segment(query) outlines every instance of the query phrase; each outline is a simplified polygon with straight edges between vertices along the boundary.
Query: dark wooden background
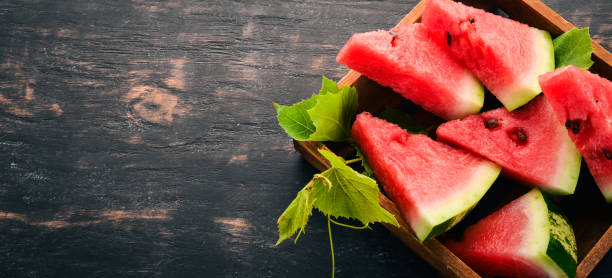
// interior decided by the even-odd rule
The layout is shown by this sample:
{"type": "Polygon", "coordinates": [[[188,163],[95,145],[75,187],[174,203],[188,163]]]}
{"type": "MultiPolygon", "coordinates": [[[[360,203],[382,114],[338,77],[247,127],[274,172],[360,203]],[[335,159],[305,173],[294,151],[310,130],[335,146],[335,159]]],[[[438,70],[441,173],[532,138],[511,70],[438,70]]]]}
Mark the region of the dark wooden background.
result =
{"type": "MultiPolygon", "coordinates": [[[[316,212],[297,245],[287,242],[276,248],[277,230],[275,221],[315,170],[302,160],[276,122],[272,101],[291,104],[319,89],[322,74],[337,80],[348,70],[335,62],[335,54],[352,33],[392,27],[417,1],[232,1],[220,0],[198,1],[101,1],[17,0],[0,2],[0,277],[329,277],[331,269],[325,218],[316,212]]],[[[435,271],[396,240],[380,225],[370,232],[334,228],[338,277],[435,277],[435,271]]],[[[577,26],[590,26],[593,38],[612,50],[612,3],[608,0],[544,0],[577,26]]],[[[593,273],[592,277],[612,277],[612,256],[608,255],[593,273]]]]}

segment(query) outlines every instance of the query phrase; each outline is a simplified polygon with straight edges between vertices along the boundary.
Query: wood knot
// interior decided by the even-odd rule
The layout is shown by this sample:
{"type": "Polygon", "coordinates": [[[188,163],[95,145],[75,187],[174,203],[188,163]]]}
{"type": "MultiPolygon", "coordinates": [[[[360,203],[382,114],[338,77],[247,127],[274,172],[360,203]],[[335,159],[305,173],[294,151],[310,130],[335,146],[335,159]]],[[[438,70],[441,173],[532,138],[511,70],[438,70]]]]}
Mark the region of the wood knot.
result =
{"type": "Polygon", "coordinates": [[[177,108],[179,101],[178,97],[161,88],[145,85],[133,86],[123,98],[124,102],[128,103],[129,110],[128,117],[134,119],[138,118],[152,123],[168,125],[172,123],[176,115],[181,115],[185,112],[183,109],[177,108]]]}

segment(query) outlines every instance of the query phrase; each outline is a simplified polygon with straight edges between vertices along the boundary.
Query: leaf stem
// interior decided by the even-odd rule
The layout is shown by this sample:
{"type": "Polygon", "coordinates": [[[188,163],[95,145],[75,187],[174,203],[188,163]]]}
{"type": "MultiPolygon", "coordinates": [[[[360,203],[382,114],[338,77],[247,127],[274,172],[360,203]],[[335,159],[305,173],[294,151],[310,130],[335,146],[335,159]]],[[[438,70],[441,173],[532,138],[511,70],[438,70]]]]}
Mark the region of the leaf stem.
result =
{"type": "Polygon", "coordinates": [[[360,158],[354,158],[356,159],[347,160],[346,159],[345,164],[349,164],[359,162],[363,159],[360,158]]]}
{"type": "Polygon", "coordinates": [[[341,226],[353,229],[359,230],[367,228],[369,228],[369,226],[367,224],[363,226],[360,227],[354,226],[347,224],[342,223],[335,221],[334,220],[330,218],[330,221],[335,224],[341,226]]]}
{"type": "Polygon", "coordinates": [[[335,276],[335,258],[334,254],[332,236],[331,229],[331,225],[330,225],[332,220],[330,215],[328,215],[328,221],[327,223],[328,227],[328,231],[330,243],[331,256],[332,260],[332,278],[336,277],[335,276]]]}
{"type": "Polygon", "coordinates": [[[294,244],[296,244],[298,239],[303,232],[303,228],[299,230],[297,235],[294,240],[294,244]]]}

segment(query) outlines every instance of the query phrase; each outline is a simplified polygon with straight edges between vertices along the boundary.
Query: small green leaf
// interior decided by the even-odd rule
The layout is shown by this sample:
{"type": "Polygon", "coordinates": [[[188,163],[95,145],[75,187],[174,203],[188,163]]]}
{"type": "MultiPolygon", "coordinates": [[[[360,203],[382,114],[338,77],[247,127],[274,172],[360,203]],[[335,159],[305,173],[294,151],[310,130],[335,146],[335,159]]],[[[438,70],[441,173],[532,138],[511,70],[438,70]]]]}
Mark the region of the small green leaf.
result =
{"type": "Polygon", "coordinates": [[[354,145],[357,155],[361,160],[361,164],[364,169],[364,171],[362,174],[374,179],[376,177],[375,176],[365,157],[365,156],[358,146],[354,145]]]}
{"type": "Polygon", "coordinates": [[[337,142],[349,140],[352,120],[357,109],[357,93],[355,88],[345,86],[339,89],[336,82],[323,77],[322,86],[319,95],[313,94],[311,98],[302,101],[292,106],[285,106],[274,103],[277,113],[277,118],[281,126],[289,136],[296,140],[325,141],[333,141],[337,142]]]}
{"type": "Polygon", "coordinates": [[[318,96],[319,95],[313,94],[310,99],[304,100],[294,105],[306,110],[308,110],[312,108],[317,104],[318,96]]]}
{"type": "Polygon", "coordinates": [[[298,231],[296,239],[297,242],[297,237],[304,232],[304,229],[308,221],[309,217],[312,213],[313,205],[315,201],[311,194],[313,181],[311,181],[305,188],[299,191],[296,197],[279,218],[277,222],[279,230],[279,238],[276,244],[277,246],[284,240],[289,238],[298,231]]]}
{"type": "Polygon", "coordinates": [[[312,109],[306,110],[316,127],[316,131],[310,135],[309,140],[316,141],[332,141],[339,142],[349,140],[352,121],[357,108],[357,93],[355,88],[345,86],[335,93],[320,94],[316,105],[312,109]]]}
{"type": "Polygon", "coordinates": [[[591,59],[591,55],[593,51],[591,39],[589,35],[589,28],[579,29],[573,28],[553,40],[554,51],[555,55],[555,62],[557,69],[568,65],[572,65],[586,70],[592,66],[593,62],[591,59]]]}
{"type": "Polygon", "coordinates": [[[319,152],[331,163],[332,167],[321,174],[331,182],[332,186],[330,190],[322,184],[316,185],[322,181],[315,181],[312,191],[312,195],[316,198],[314,206],[326,215],[356,219],[367,225],[374,222],[384,222],[399,226],[395,217],[379,205],[378,200],[379,189],[377,183],[372,179],[355,171],[344,163],[343,159],[328,151],[320,149],[319,152]]]}
{"type": "Polygon", "coordinates": [[[396,124],[407,131],[414,134],[428,134],[428,128],[417,122],[408,114],[397,109],[387,108],[381,113],[376,116],[390,122],[396,124]]]}
{"type": "Polygon", "coordinates": [[[277,118],[281,127],[282,127],[289,136],[297,140],[308,140],[311,134],[315,132],[315,127],[307,112],[303,107],[309,105],[308,100],[292,106],[285,106],[274,103],[277,113],[277,118]]]}
{"type": "Polygon", "coordinates": [[[320,95],[324,95],[328,93],[329,92],[334,94],[338,92],[339,90],[337,83],[332,80],[328,79],[324,76],[323,76],[322,80],[322,84],[321,88],[319,92],[320,95]]]}

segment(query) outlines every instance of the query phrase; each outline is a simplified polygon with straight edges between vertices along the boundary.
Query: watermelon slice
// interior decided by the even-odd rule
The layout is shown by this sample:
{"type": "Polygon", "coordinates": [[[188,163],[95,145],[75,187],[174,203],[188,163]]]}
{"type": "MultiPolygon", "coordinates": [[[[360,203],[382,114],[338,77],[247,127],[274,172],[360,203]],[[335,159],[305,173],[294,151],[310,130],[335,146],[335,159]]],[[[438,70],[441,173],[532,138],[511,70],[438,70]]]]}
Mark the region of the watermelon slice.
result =
{"type": "Polygon", "coordinates": [[[449,0],[429,0],[422,15],[422,21],[438,40],[448,45],[452,53],[464,63],[500,101],[509,111],[513,110],[525,104],[541,92],[537,77],[541,74],[554,70],[554,50],[550,34],[545,31],[530,27],[524,24],[449,0]]]}
{"type": "Polygon", "coordinates": [[[574,192],[580,171],[581,157],[572,141],[563,127],[559,124],[554,112],[544,96],[539,96],[520,109],[510,112],[503,108],[492,110],[460,120],[450,121],[439,126],[436,132],[439,140],[464,148],[491,160],[501,166],[505,174],[517,180],[530,185],[539,187],[554,194],[568,195],[574,192]]]}
{"type": "Polygon", "coordinates": [[[482,274],[510,277],[574,277],[576,272],[577,252],[575,237],[571,226],[555,205],[536,188],[526,194],[503,207],[465,230],[461,241],[452,241],[446,242],[446,246],[467,264],[478,272],[482,274]]]}
{"type": "Polygon", "coordinates": [[[337,57],[337,61],[362,74],[384,86],[390,87],[401,95],[427,110],[445,119],[454,119],[477,113],[481,109],[484,99],[484,89],[477,79],[440,44],[436,43],[423,24],[409,24],[388,31],[377,31],[353,35],[339,53],[337,57]]]}
{"type": "Polygon", "coordinates": [[[475,206],[499,175],[500,167],[489,161],[462,150],[435,141],[425,135],[411,134],[396,125],[375,117],[364,111],[357,116],[352,128],[352,135],[387,194],[398,206],[403,216],[421,241],[434,237],[449,229],[463,218],[468,211],[475,206]]]}
{"type": "Polygon", "coordinates": [[[573,66],[568,66],[556,70],[555,72],[546,74],[540,77],[540,83],[544,92],[556,114],[557,118],[568,130],[570,136],[583,156],[591,173],[608,203],[612,201],[612,82],[597,75],[573,66]]]}

